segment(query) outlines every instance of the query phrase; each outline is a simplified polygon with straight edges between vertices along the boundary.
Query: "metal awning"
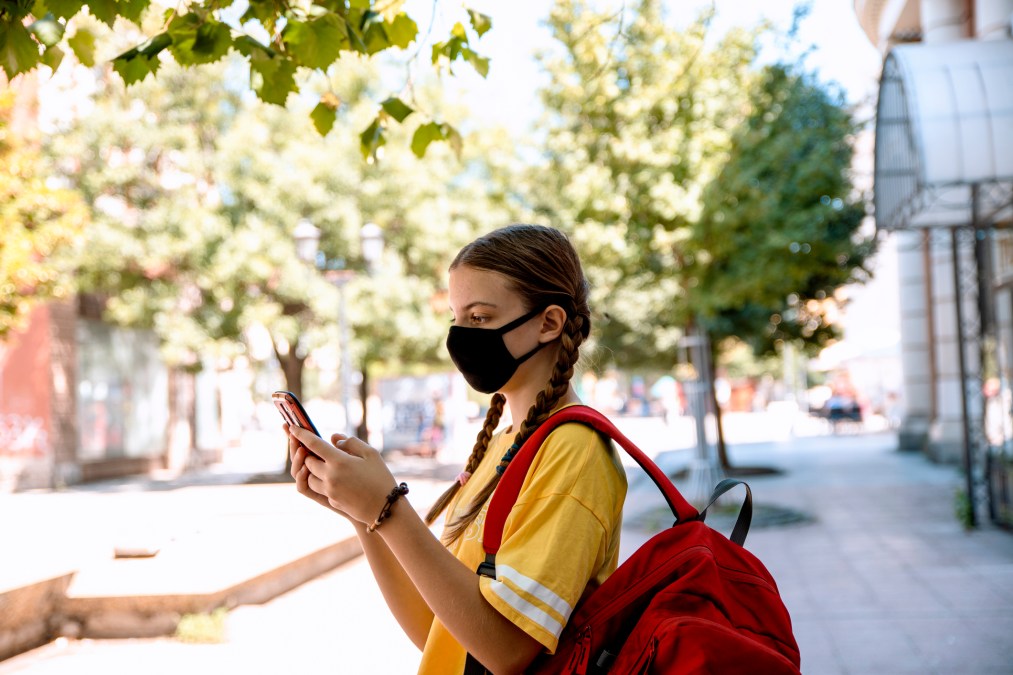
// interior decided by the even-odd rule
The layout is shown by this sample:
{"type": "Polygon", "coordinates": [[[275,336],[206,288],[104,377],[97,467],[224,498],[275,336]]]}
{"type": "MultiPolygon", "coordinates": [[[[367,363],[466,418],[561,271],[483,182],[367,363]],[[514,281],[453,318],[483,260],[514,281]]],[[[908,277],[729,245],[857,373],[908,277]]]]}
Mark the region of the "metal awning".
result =
{"type": "Polygon", "coordinates": [[[1013,39],[986,41],[963,41],[936,45],[914,44],[896,46],[886,57],[880,84],[875,145],[875,207],[877,227],[887,230],[970,225],[972,221],[972,186],[977,186],[979,219],[983,225],[1013,218],[1013,39]]]}

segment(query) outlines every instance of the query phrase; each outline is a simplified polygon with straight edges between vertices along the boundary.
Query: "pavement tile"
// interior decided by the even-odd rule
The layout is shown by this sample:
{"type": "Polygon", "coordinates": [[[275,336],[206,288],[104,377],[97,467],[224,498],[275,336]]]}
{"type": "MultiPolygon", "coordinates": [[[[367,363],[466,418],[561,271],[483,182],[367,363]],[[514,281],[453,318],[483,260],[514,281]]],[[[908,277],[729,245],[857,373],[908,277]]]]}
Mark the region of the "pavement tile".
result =
{"type": "Polygon", "coordinates": [[[817,617],[801,615],[793,618],[793,628],[800,651],[802,672],[817,675],[843,675],[847,672],[845,665],[841,660],[825,623],[817,617]]]}
{"type": "Polygon", "coordinates": [[[904,620],[905,630],[911,637],[927,667],[933,672],[942,673],[1007,674],[1013,671],[1013,643],[1008,636],[1013,635],[1013,617],[1008,616],[1000,619],[975,619],[947,617],[941,618],[912,618],[904,620]]]}
{"type": "Polygon", "coordinates": [[[848,674],[879,674],[928,673],[926,662],[906,633],[902,624],[894,619],[857,617],[846,619],[827,619],[828,631],[835,650],[840,655],[848,674]]]}

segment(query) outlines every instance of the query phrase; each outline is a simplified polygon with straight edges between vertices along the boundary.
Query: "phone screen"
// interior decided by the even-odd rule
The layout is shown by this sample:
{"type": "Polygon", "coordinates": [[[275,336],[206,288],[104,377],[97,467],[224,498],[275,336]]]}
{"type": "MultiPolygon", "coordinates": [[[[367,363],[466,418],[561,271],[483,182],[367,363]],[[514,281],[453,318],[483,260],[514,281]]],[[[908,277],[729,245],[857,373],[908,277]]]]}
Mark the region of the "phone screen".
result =
{"type": "Polygon", "coordinates": [[[286,391],[276,391],[272,396],[272,401],[285,420],[291,426],[297,426],[310,431],[319,437],[320,435],[298,398],[290,392],[286,391]]]}

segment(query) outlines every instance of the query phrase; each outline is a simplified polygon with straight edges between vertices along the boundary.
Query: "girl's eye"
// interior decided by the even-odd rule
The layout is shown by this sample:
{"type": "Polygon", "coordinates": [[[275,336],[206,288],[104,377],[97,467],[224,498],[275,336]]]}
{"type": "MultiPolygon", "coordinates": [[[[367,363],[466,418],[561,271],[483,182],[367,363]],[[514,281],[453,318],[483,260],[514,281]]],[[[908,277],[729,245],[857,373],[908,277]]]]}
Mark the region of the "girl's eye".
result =
{"type": "Polygon", "coordinates": [[[477,315],[472,315],[470,318],[470,322],[473,324],[481,324],[488,321],[488,317],[477,315]]]}

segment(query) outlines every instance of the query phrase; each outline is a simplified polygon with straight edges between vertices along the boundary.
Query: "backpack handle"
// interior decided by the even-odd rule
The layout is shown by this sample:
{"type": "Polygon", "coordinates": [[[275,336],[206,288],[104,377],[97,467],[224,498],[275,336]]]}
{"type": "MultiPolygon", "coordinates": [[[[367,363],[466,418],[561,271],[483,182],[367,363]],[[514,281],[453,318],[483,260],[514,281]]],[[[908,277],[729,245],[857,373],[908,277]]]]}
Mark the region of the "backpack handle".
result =
{"type": "Polygon", "coordinates": [[[552,414],[526,441],[507,467],[491,499],[484,526],[483,547],[488,556],[495,556],[501,544],[506,519],[518,496],[525,477],[535,456],[548,434],[558,426],[568,422],[581,422],[606,435],[616,442],[641,466],[662,492],[678,522],[696,519],[700,515],[694,507],[688,503],[661,468],[620,431],[600,412],[584,405],[573,405],[552,414]]]}
{"type": "Polygon", "coordinates": [[[750,526],[753,511],[751,490],[748,484],[741,480],[726,478],[719,482],[712,493],[707,504],[700,512],[699,521],[704,522],[708,510],[720,497],[731,489],[740,484],[744,486],[746,494],[729,539],[738,545],[743,546],[750,526]]]}

